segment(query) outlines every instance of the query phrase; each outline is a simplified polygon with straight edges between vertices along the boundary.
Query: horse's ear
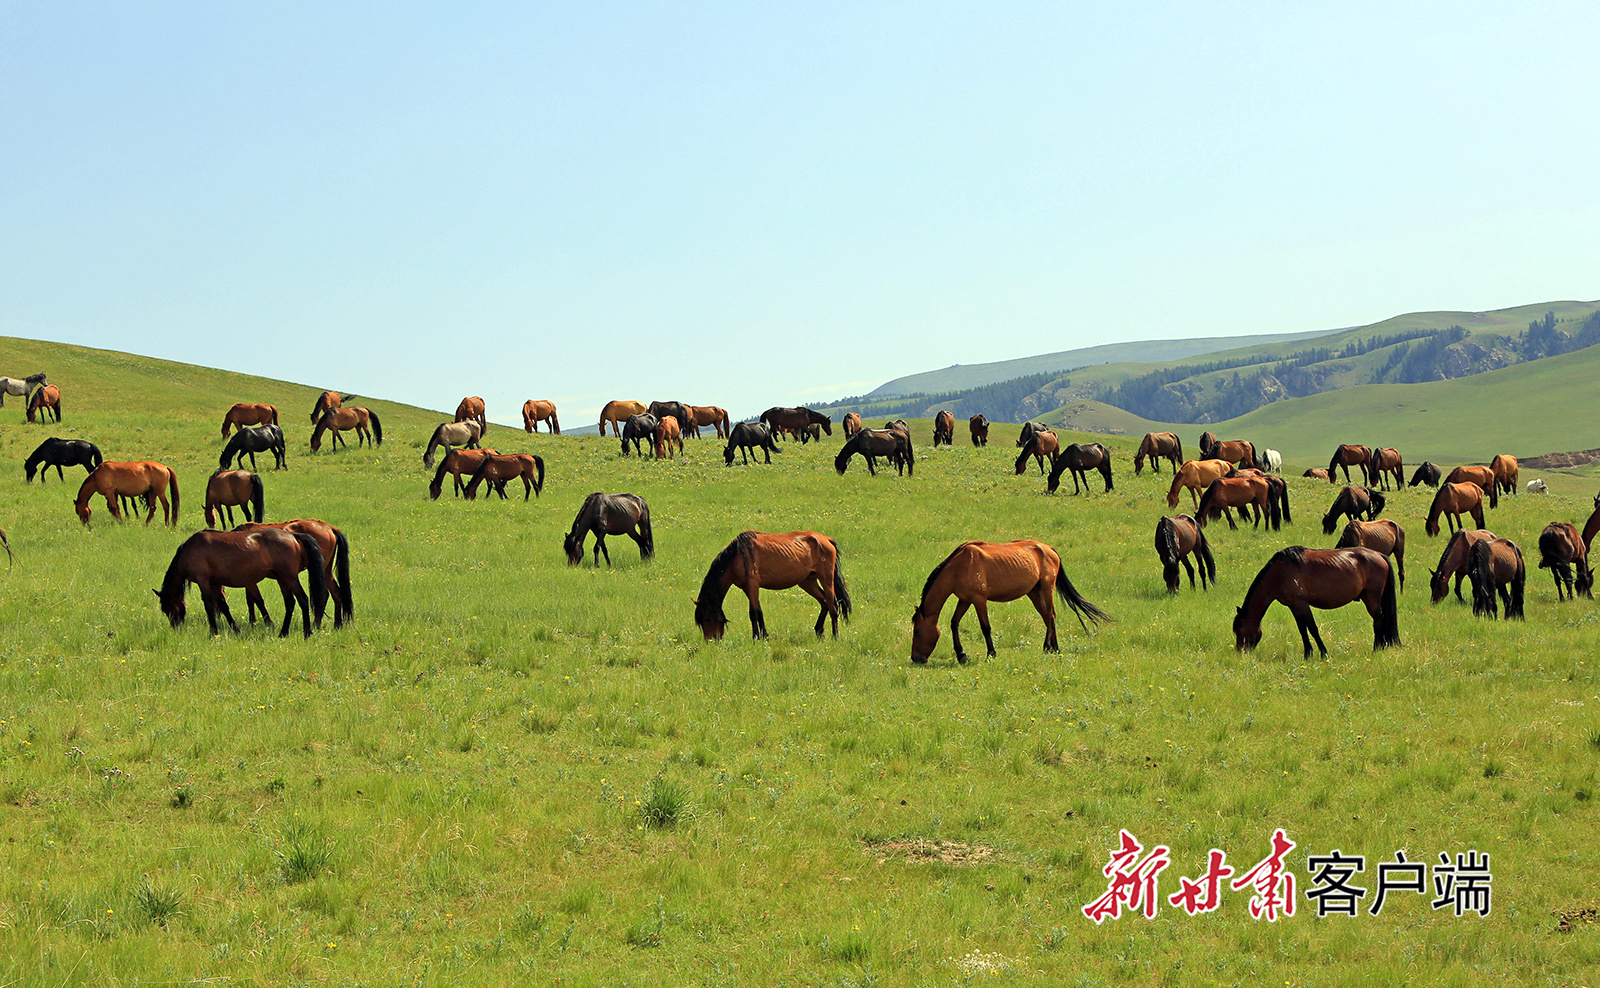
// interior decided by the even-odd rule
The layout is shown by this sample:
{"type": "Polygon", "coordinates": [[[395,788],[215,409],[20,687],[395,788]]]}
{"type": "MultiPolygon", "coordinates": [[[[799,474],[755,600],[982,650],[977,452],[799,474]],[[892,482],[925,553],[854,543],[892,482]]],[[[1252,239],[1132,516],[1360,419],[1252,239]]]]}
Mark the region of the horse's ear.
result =
{"type": "Polygon", "coordinates": [[[152,593],[156,595],[159,599],[161,595],[161,591],[158,589],[152,589],[152,593]]]}

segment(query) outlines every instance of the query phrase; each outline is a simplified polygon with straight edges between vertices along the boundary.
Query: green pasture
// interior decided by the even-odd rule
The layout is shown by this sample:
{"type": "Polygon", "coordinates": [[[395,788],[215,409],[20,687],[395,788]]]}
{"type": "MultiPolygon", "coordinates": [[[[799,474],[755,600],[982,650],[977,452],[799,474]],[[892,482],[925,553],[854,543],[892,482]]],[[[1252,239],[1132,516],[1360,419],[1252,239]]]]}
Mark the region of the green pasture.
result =
{"type": "MultiPolygon", "coordinates": [[[[1558,603],[1548,573],[1531,568],[1543,524],[1589,516],[1593,483],[1503,500],[1488,525],[1530,554],[1526,622],[1484,621],[1453,599],[1430,607],[1425,579],[1444,542],[1421,532],[1430,491],[1395,493],[1387,510],[1409,533],[1398,648],[1373,653],[1370,619],[1357,607],[1317,615],[1331,655],[1305,661],[1291,616],[1274,607],[1257,652],[1236,653],[1229,623],[1253,574],[1285,544],[1332,545],[1317,525],[1334,489],[1293,477],[1294,522],[1281,533],[1211,526],[1220,585],[1167,595],[1151,543],[1170,475],[1131,474],[1135,436],[1114,436],[1115,491],[1047,496],[1037,469],[1013,476],[1015,426],[994,426],[991,445],[933,450],[919,420],[915,477],[832,468],[842,436],[784,448],[771,465],[725,467],[716,439],[688,440],[688,456],[663,462],[618,456],[617,440],[489,429],[486,445],[545,457],[549,483],[539,499],[428,500],[421,445],[443,414],[376,400],[384,445],[309,455],[311,388],[94,351],[6,340],[5,374],[47,369],[64,394],[61,425],[25,425],[13,398],[0,413],[0,516],[17,557],[0,590],[0,984],[761,985],[1589,983],[1600,960],[1595,803],[1600,791],[1600,686],[1593,667],[1600,615],[1593,600],[1558,603]],[[188,625],[170,629],[152,595],[177,545],[200,526],[204,477],[216,466],[222,412],[237,399],[278,403],[289,438],[289,471],[264,470],[269,520],[321,516],[352,540],[355,622],[280,641],[260,627],[212,639],[193,590],[188,625]],[[961,629],[973,663],[955,665],[947,634],[927,667],[909,663],[910,615],[928,571],[962,540],[1025,537],[1055,545],[1075,586],[1115,620],[1087,632],[1062,608],[1059,656],[1041,653],[1042,623],[1025,600],[991,608],[998,656],[985,659],[975,615],[961,629]],[[708,645],[692,623],[692,603],[712,555],[747,529],[816,529],[837,539],[856,612],[836,640],[811,635],[817,606],[799,590],[763,593],[770,640],[751,641],[742,594],[728,597],[729,638],[708,645]],[[69,505],[84,471],[25,485],[20,462],[47,435],[91,438],[114,460],[158,459],[179,471],[183,518],[177,529],[110,522],[100,501],[86,530],[69,505]],[[1265,856],[1277,827],[1292,839],[1297,912],[1272,923],[1250,917],[1250,891],[1224,891],[1218,911],[1191,917],[1166,901],[1219,848],[1239,876],[1265,856]],[[1379,863],[1475,851],[1492,856],[1490,915],[1430,908],[1431,895],[1392,891],[1380,916],[1369,915],[1379,863]],[[567,567],[560,543],[584,495],[633,490],[651,503],[658,557],[645,563],[627,538],[610,539],[614,568],[567,567]],[[1108,890],[1104,869],[1122,830],[1171,850],[1156,912],[1091,923],[1082,909],[1108,890]],[[1366,857],[1360,915],[1317,918],[1306,857],[1334,851],[1366,857]]],[[[1481,447],[1452,425],[1439,446],[1484,462],[1541,395],[1486,415],[1481,447]]],[[[1249,437],[1309,463],[1327,457],[1311,425],[1282,440],[1263,425],[1249,437]]],[[[1376,425],[1346,438],[1405,447],[1376,425]]]]}

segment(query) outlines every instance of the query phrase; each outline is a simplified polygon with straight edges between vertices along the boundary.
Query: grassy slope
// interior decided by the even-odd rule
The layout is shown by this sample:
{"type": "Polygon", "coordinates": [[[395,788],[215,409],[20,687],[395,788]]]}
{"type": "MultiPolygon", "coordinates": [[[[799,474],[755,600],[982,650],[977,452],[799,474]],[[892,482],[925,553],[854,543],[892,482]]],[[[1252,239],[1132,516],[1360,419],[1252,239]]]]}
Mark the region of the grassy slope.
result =
{"type": "MultiPolygon", "coordinates": [[[[148,592],[199,515],[198,481],[215,459],[221,410],[241,397],[307,406],[310,389],[58,347],[11,363],[46,367],[63,388],[67,422],[26,428],[7,404],[0,458],[17,465],[43,434],[89,434],[120,458],[163,458],[189,482],[181,528],[76,524],[63,486],[25,486],[14,465],[0,482],[0,516],[20,557],[0,583],[0,831],[0,983],[68,985],[226,978],[233,983],[966,984],[994,971],[1023,984],[1359,982],[1582,982],[1600,959],[1592,930],[1557,935],[1555,913],[1593,905],[1600,736],[1594,602],[1557,604],[1545,574],[1531,570],[1526,623],[1482,622],[1454,602],[1428,607],[1422,577],[1440,543],[1420,536],[1421,491],[1397,494],[1389,512],[1413,530],[1398,650],[1370,653],[1370,623],[1358,607],[1317,614],[1331,657],[1303,662],[1292,620],[1275,607],[1258,652],[1235,653],[1227,622],[1254,570],[1282,544],[1328,544],[1314,526],[1328,488],[1295,480],[1297,522],[1282,534],[1213,528],[1221,586],[1166,596],[1149,544],[1168,478],[1127,472],[1132,439],[1114,436],[1116,491],[1082,498],[1041,496],[1038,474],[1011,475],[1013,427],[996,426],[993,446],[922,452],[914,479],[832,469],[839,438],[782,451],[771,466],[724,469],[715,441],[690,442],[690,457],[661,464],[616,456],[616,441],[489,431],[490,443],[547,457],[550,486],[535,502],[427,500],[419,446],[439,414],[386,404],[386,445],[309,457],[301,410],[289,417],[291,470],[267,475],[269,515],[321,515],[344,527],[354,543],[357,622],[306,641],[167,628],[148,592]],[[1163,896],[1218,846],[1241,871],[1259,858],[1278,825],[1302,845],[1290,862],[1303,888],[1305,851],[1367,854],[1368,874],[1400,847],[1414,860],[1474,848],[1494,854],[1494,914],[1461,918],[1401,895],[1377,918],[1317,920],[1308,908],[1273,926],[1250,919],[1244,893],[1226,893],[1218,914],[1088,923],[1079,909],[1106,889],[1100,871],[1121,827],[1173,849],[1163,896]],[[1056,544],[1077,587],[1117,619],[1090,636],[1063,614],[1061,656],[1040,655],[1040,623],[1025,601],[992,608],[998,657],[957,668],[945,640],[928,668],[908,664],[908,615],[929,569],[962,539],[1025,536],[1056,544]],[[838,539],[857,612],[836,642],[810,636],[816,605],[796,590],[763,594],[772,640],[744,638],[742,597],[729,597],[730,638],[708,646],[690,624],[690,603],[711,556],[742,528],[819,528],[838,539]],[[659,556],[643,564],[627,539],[612,539],[615,569],[567,568],[558,542],[589,490],[637,490],[653,504],[659,556]],[[642,809],[683,804],[675,827],[647,827],[642,809]]],[[[1546,520],[1587,516],[1588,497],[1556,495],[1506,503],[1493,527],[1529,546],[1546,520]]]]}

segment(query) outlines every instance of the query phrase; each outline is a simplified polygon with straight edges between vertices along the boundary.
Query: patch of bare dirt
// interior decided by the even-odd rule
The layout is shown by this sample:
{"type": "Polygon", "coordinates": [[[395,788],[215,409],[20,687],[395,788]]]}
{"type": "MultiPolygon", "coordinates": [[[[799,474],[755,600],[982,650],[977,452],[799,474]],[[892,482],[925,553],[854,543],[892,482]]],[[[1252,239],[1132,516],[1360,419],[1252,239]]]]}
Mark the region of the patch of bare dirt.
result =
{"type": "Polygon", "coordinates": [[[997,853],[993,847],[957,841],[913,838],[880,841],[874,840],[864,841],[866,851],[878,858],[880,865],[892,859],[901,860],[907,863],[940,863],[957,866],[978,864],[993,859],[997,853]]]}
{"type": "Polygon", "coordinates": [[[1558,921],[1557,929],[1561,932],[1568,933],[1579,927],[1591,927],[1600,921],[1600,910],[1592,906],[1580,907],[1557,913],[1558,921]]]}
{"type": "Polygon", "coordinates": [[[1519,468],[1523,470],[1536,469],[1555,469],[1585,465],[1600,458],[1600,449],[1553,453],[1519,459],[1519,468]]]}

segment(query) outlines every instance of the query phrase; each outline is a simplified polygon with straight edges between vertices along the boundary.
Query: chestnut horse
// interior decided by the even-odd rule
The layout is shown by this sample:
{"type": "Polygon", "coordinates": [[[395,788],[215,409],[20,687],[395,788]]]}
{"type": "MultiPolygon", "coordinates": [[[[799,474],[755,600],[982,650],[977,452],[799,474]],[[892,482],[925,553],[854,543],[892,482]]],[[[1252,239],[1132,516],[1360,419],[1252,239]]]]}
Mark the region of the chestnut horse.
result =
{"type": "Polygon", "coordinates": [[[376,414],[364,407],[346,406],[328,412],[319,420],[310,440],[310,447],[313,452],[320,450],[322,433],[331,429],[333,433],[333,449],[337,450],[339,445],[348,445],[347,441],[343,440],[339,433],[352,429],[356,430],[358,437],[358,448],[364,439],[370,444],[381,444],[383,440],[381,423],[376,414]]]}
{"type": "Polygon", "coordinates": [[[1240,440],[1222,441],[1214,434],[1208,431],[1202,434],[1199,440],[1201,457],[1205,459],[1222,459],[1240,466],[1254,467],[1256,462],[1256,450],[1253,442],[1240,440]]]}
{"type": "Polygon", "coordinates": [[[240,629],[227,606],[223,587],[249,588],[268,578],[277,580],[284,599],[285,617],[278,637],[286,637],[297,602],[302,610],[305,638],[310,638],[313,609],[320,621],[328,595],[324,574],[324,561],[316,540],[308,535],[268,529],[250,532],[201,531],[190,537],[177,549],[157,595],[161,609],[176,629],[186,618],[184,598],[188,583],[193,582],[199,587],[212,635],[218,634],[217,614],[221,613],[236,634],[240,629]],[[300,584],[298,573],[305,569],[310,587],[310,600],[300,584]]]}
{"type": "Polygon", "coordinates": [[[1053,591],[1069,606],[1086,631],[1085,616],[1097,623],[1108,616],[1078,592],[1064,572],[1059,555],[1050,545],[1032,540],[1018,540],[1000,545],[975,540],[962,544],[934,568],[927,579],[912,619],[912,662],[926,664],[940,637],[939,616],[946,601],[953,596],[958,600],[949,626],[957,662],[968,661],[959,637],[959,622],[969,608],[975,608],[990,658],[996,655],[988,614],[989,601],[1007,602],[1028,596],[1043,620],[1045,629],[1043,650],[1048,653],[1059,652],[1053,591]]]}
{"type": "Polygon", "coordinates": [[[123,519],[116,498],[120,495],[145,498],[149,511],[145,524],[150,524],[155,510],[153,497],[160,499],[164,523],[175,526],[179,508],[179,491],[175,471],[160,463],[146,461],[128,462],[114,462],[106,461],[97,466],[85,479],[75,500],[75,510],[82,523],[88,527],[92,510],[89,503],[91,496],[97,493],[104,497],[112,517],[121,523],[123,519]],[[172,498],[169,506],[167,492],[170,487],[172,498]]]}
{"type": "Polygon", "coordinates": [[[1189,488],[1196,507],[1198,507],[1200,492],[1209,487],[1212,482],[1228,475],[1236,469],[1229,461],[1218,460],[1187,460],[1176,471],[1167,496],[1167,507],[1176,508],[1179,502],[1179,491],[1184,488],[1189,488]]]}
{"type": "Polygon", "coordinates": [[[1587,552],[1580,534],[1573,524],[1565,522],[1552,522],[1545,527],[1539,537],[1540,560],[1539,569],[1550,569],[1558,591],[1558,602],[1563,599],[1562,592],[1564,587],[1568,596],[1575,600],[1577,595],[1581,594],[1592,599],[1593,571],[1587,564],[1587,552]]]}
{"type": "Polygon", "coordinates": [[[988,441],[989,421],[986,415],[981,413],[969,417],[969,428],[972,444],[976,446],[986,446],[988,441]]]}
{"type": "Polygon", "coordinates": [[[1193,552],[1199,563],[1201,589],[1216,582],[1216,564],[1202,528],[1193,517],[1181,514],[1174,516],[1163,516],[1158,522],[1155,533],[1155,547],[1163,566],[1163,573],[1168,593],[1177,593],[1180,585],[1178,568],[1181,563],[1188,574],[1192,590],[1195,585],[1195,566],[1186,558],[1193,552]]]}
{"type": "Polygon", "coordinates": [[[602,408],[599,420],[599,433],[602,437],[606,435],[606,426],[610,423],[616,436],[620,438],[623,424],[633,415],[644,413],[647,406],[639,401],[611,400],[602,408]]]}
{"type": "Polygon", "coordinates": [[[1276,553],[1256,575],[1233,622],[1237,651],[1255,649],[1262,637],[1261,619],[1273,602],[1283,603],[1294,616],[1303,641],[1304,658],[1310,659],[1313,638],[1322,657],[1328,656],[1310,608],[1335,609],[1360,599],[1373,618],[1374,650],[1401,644],[1398,630],[1395,579],[1391,564],[1382,554],[1364,547],[1322,550],[1293,545],[1276,553]]]}
{"type": "Polygon", "coordinates": [[[1455,468],[1444,480],[1444,484],[1474,483],[1489,499],[1489,507],[1498,508],[1498,486],[1495,482],[1494,473],[1489,467],[1465,465],[1455,468]]]}
{"type": "Polygon", "coordinates": [[[1372,490],[1370,487],[1347,485],[1341,488],[1328,512],[1322,520],[1323,535],[1331,535],[1336,530],[1338,521],[1342,515],[1356,521],[1364,513],[1368,520],[1375,520],[1385,507],[1386,500],[1380,492],[1372,490]]]}
{"type": "Polygon", "coordinates": [[[215,528],[219,506],[225,512],[228,526],[233,527],[232,506],[241,506],[247,522],[264,522],[264,485],[259,475],[248,471],[219,469],[212,474],[208,481],[203,511],[207,528],[215,528]]]}
{"type": "Polygon", "coordinates": [[[675,416],[665,415],[660,418],[652,436],[652,442],[655,458],[672,457],[672,450],[675,443],[678,453],[683,453],[683,440],[678,420],[675,416]]]}
{"type": "Polygon", "coordinates": [[[1500,491],[1512,494],[1517,493],[1519,470],[1518,460],[1513,456],[1506,454],[1497,454],[1491,462],[1490,467],[1496,485],[1500,491]]]}
{"type": "Polygon", "coordinates": [[[1345,444],[1337,447],[1327,468],[1331,483],[1335,473],[1342,469],[1346,483],[1350,484],[1349,466],[1361,466],[1364,481],[1371,482],[1368,467],[1371,456],[1369,448],[1358,444],[1345,444]]]}
{"type": "Polygon", "coordinates": [[[545,422],[551,435],[561,435],[556,405],[553,401],[528,399],[523,405],[522,414],[525,430],[528,434],[536,432],[538,423],[545,422]]]}
{"type": "Polygon", "coordinates": [[[933,444],[936,448],[940,445],[953,445],[953,440],[955,421],[954,414],[947,410],[941,410],[935,415],[934,426],[933,444]]]}
{"type": "Polygon", "coordinates": [[[1472,547],[1469,570],[1473,591],[1473,611],[1475,615],[1495,617],[1497,612],[1496,597],[1497,591],[1505,609],[1505,619],[1524,619],[1524,594],[1526,575],[1524,560],[1519,547],[1512,540],[1496,538],[1477,541],[1472,547]]]}
{"type": "Polygon", "coordinates": [[[769,637],[759,597],[760,590],[780,590],[799,586],[821,604],[815,627],[816,636],[822,637],[826,621],[831,618],[833,635],[837,638],[839,617],[849,620],[853,604],[839,566],[839,552],[835,540],[814,531],[801,531],[779,534],[745,531],[736,536],[712,561],[696,599],[694,620],[707,641],[722,639],[729,621],[722,607],[730,587],[737,586],[747,594],[753,638],[769,637]]]}
{"type": "Polygon", "coordinates": [[[1454,575],[1456,599],[1466,602],[1461,592],[1461,584],[1468,575],[1470,567],[1471,548],[1478,541],[1497,538],[1493,532],[1479,529],[1469,530],[1463,528],[1452,533],[1442,553],[1437,567],[1430,571],[1431,603],[1436,604],[1445,598],[1450,592],[1450,578],[1454,575]]]}
{"type": "Polygon", "coordinates": [[[1180,438],[1175,433],[1163,432],[1161,433],[1146,433],[1134,458],[1135,472],[1136,476],[1140,475],[1146,457],[1150,458],[1153,471],[1159,475],[1159,461],[1164,458],[1170,460],[1173,471],[1178,469],[1183,460],[1183,452],[1180,438]]]}
{"type": "Polygon", "coordinates": [[[1287,480],[1278,474],[1270,473],[1262,468],[1236,469],[1230,476],[1254,476],[1263,479],[1268,487],[1268,499],[1277,505],[1283,525],[1292,522],[1291,506],[1289,496],[1289,486],[1287,480]]]}
{"type": "Polygon", "coordinates": [[[730,417],[726,410],[717,406],[685,406],[693,421],[695,435],[698,436],[700,427],[713,426],[717,438],[727,438],[730,427],[730,417]]]}
{"type": "Polygon", "coordinates": [[[653,536],[648,505],[642,497],[631,493],[606,494],[595,491],[585,499],[563,544],[569,565],[581,565],[584,553],[584,541],[591,531],[595,536],[594,561],[596,568],[603,553],[609,567],[611,563],[604,541],[607,535],[625,534],[638,544],[642,559],[649,560],[654,554],[653,536]]]}
{"type": "Polygon", "coordinates": [[[846,414],[842,421],[843,436],[847,439],[852,437],[863,428],[862,419],[859,413],[853,411],[846,414]]]}
{"type": "Polygon", "coordinates": [[[228,437],[232,428],[242,426],[279,424],[278,411],[274,405],[263,403],[234,403],[225,415],[221,428],[221,437],[228,437]]]}
{"type": "Polygon", "coordinates": [[[1368,483],[1378,483],[1380,489],[1385,490],[1389,489],[1389,478],[1393,477],[1395,490],[1399,490],[1403,485],[1403,464],[1401,455],[1397,449],[1375,447],[1370,450],[1368,468],[1368,483]]]}
{"type": "MultiPolygon", "coordinates": [[[[267,529],[275,529],[309,536],[316,541],[324,562],[324,581],[334,602],[334,628],[340,628],[344,622],[353,618],[353,601],[349,571],[349,542],[343,531],[319,519],[296,519],[288,521],[268,524],[248,523],[235,527],[234,532],[249,532],[267,529]]],[[[263,617],[270,621],[256,588],[247,588],[247,598],[262,611],[263,617]]]]}
{"type": "Polygon", "coordinates": [[[469,500],[474,500],[480,483],[487,479],[503,500],[507,498],[504,482],[519,478],[523,480],[525,487],[525,501],[529,500],[530,494],[537,496],[542,493],[545,474],[545,463],[541,457],[531,454],[496,454],[492,452],[483,459],[465,489],[464,496],[469,500]]]}
{"type": "Polygon", "coordinates": [[[1227,519],[1231,529],[1238,529],[1231,513],[1225,509],[1238,508],[1243,517],[1247,506],[1255,509],[1255,527],[1260,527],[1264,515],[1271,530],[1281,529],[1281,517],[1277,502],[1270,497],[1270,488],[1265,478],[1257,476],[1219,478],[1211,483],[1199,501],[1195,516],[1199,525],[1204,528],[1208,520],[1222,513],[1227,519]]]}
{"type": "Polygon", "coordinates": [[[458,405],[453,420],[457,422],[474,421],[478,423],[480,428],[480,435],[485,434],[487,430],[487,423],[484,399],[477,396],[469,396],[463,398],[458,405]]]}
{"type": "Polygon", "coordinates": [[[1053,431],[1045,427],[1038,427],[1028,434],[1028,439],[1015,461],[1015,475],[1021,475],[1025,472],[1027,459],[1031,456],[1037,461],[1042,476],[1046,474],[1044,462],[1047,457],[1053,461],[1059,448],[1059,439],[1053,431]]]}
{"type": "Polygon", "coordinates": [[[338,392],[332,391],[325,391],[318,396],[310,415],[310,422],[314,425],[328,412],[342,407],[343,403],[355,396],[349,395],[342,395],[338,392]]]}
{"type": "Polygon", "coordinates": [[[27,408],[27,422],[31,423],[35,421],[36,414],[43,412],[39,419],[41,421],[49,421],[52,413],[55,422],[61,422],[60,391],[55,385],[45,385],[34,391],[27,408]]]}
{"type": "MultiPolygon", "coordinates": [[[[443,477],[448,473],[455,476],[454,490],[458,497],[464,489],[463,474],[470,479],[487,457],[496,454],[494,449],[480,448],[478,449],[448,449],[429,487],[430,499],[438,499],[442,493],[443,477]]],[[[498,485],[503,495],[503,485],[498,485]]]]}
{"type": "Polygon", "coordinates": [[[1484,517],[1482,503],[1484,490],[1475,483],[1446,483],[1441,486],[1430,507],[1425,526],[1425,533],[1431,537],[1440,534],[1438,519],[1441,513],[1447,515],[1447,522],[1453,530],[1464,526],[1461,519],[1463,513],[1471,514],[1477,528],[1484,528],[1484,517]]]}
{"type": "Polygon", "coordinates": [[[1335,548],[1365,547],[1379,552],[1385,556],[1393,559],[1398,579],[1399,588],[1403,593],[1404,581],[1404,565],[1405,533],[1400,525],[1388,519],[1365,521],[1353,518],[1343,529],[1335,548]]]}
{"type": "Polygon", "coordinates": [[[1109,450],[1098,442],[1068,445],[1055,456],[1048,480],[1047,489],[1053,493],[1059,487],[1059,479],[1063,472],[1070,470],[1074,480],[1074,494],[1079,494],[1079,482],[1081,477],[1083,493],[1088,493],[1087,470],[1097,470],[1104,480],[1104,492],[1111,492],[1113,485],[1109,450]]]}
{"type": "Polygon", "coordinates": [[[1334,483],[1333,477],[1327,469],[1323,468],[1312,468],[1307,470],[1301,475],[1304,477],[1326,481],[1331,484],[1334,483]]]}

